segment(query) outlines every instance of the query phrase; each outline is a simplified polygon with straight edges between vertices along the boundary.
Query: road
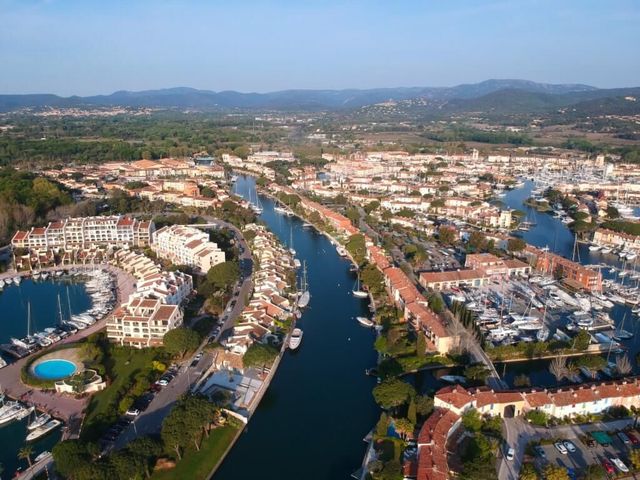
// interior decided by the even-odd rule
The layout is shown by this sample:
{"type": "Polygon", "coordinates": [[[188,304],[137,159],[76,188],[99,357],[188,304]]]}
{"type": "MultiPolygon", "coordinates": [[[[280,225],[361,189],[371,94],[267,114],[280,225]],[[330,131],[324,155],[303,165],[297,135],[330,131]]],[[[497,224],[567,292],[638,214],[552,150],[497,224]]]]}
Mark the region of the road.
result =
{"type": "MultiPolygon", "coordinates": [[[[197,350],[191,357],[181,363],[177,374],[171,382],[157,393],[147,409],[137,416],[128,428],[123,431],[117,439],[112,448],[119,449],[123,447],[138,436],[159,432],[164,418],[170,411],[174,403],[194,385],[202,374],[210,367],[213,360],[211,354],[204,354],[195,367],[190,366],[195,356],[202,351],[203,347],[211,341],[217,340],[233,328],[236,319],[244,308],[253,288],[252,279],[253,261],[251,252],[240,230],[232,224],[211,217],[205,216],[205,220],[209,223],[204,228],[210,228],[214,225],[220,228],[227,228],[233,231],[239,251],[240,283],[236,284],[230,301],[221,318],[223,322],[219,334],[206,338],[197,350]]],[[[202,229],[203,225],[191,225],[202,229]]]]}

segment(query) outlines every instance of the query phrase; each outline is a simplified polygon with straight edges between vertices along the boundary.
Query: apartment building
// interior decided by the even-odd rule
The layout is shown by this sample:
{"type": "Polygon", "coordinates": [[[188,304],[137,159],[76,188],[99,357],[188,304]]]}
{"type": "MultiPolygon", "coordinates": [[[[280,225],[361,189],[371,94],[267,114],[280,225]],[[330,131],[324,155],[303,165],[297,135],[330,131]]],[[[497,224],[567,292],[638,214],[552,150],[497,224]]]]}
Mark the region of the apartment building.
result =
{"type": "Polygon", "coordinates": [[[589,268],[548,251],[541,250],[528,245],[523,253],[535,267],[538,271],[555,276],[562,279],[567,286],[577,289],[584,289],[588,291],[602,291],[602,275],[600,271],[589,268]]]}
{"type": "Polygon", "coordinates": [[[155,347],[163,345],[163,337],[168,331],[183,325],[183,314],[179,306],[163,304],[160,299],[144,298],[138,298],[134,297],[118,308],[107,322],[107,334],[109,339],[115,343],[136,348],[155,347]]]}
{"type": "Polygon", "coordinates": [[[215,243],[210,241],[207,233],[196,228],[178,225],[174,225],[161,228],[153,234],[152,248],[160,258],[169,260],[176,265],[187,265],[193,267],[201,272],[205,273],[212,267],[225,261],[225,254],[215,243]]]}
{"type": "Polygon", "coordinates": [[[599,228],[594,232],[593,239],[593,243],[602,246],[617,247],[637,251],[635,252],[640,252],[640,236],[615,231],[603,228],[599,228]]]}
{"type": "Polygon", "coordinates": [[[122,247],[126,246],[143,247],[149,245],[155,227],[152,221],[142,221],[129,217],[117,215],[115,216],[104,216],[69,218],[49,223],[46,227],[34,227],[27,231],[17,231],[12,238],[12,247],[17,248],[22,248],[39,251],[51,249],[86,248],[97,246],[105,246],[122,247]]]}

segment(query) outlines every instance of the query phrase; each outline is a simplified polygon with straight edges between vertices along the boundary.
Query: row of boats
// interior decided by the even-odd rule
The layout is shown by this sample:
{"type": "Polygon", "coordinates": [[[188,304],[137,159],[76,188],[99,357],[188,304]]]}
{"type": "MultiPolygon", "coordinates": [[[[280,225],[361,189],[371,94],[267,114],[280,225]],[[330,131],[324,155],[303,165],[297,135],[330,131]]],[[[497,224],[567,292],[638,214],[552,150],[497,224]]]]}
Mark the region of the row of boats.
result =
{"type": "Polygon", "coordinates": [[[8,424],[14,421],[19,421],[29,417],[27,425],[27,432],[26,441],[29,442],[35,441],[46,435],[61,426],[63,422],[53,418],[48,413],[37,413],[35,407],[23,404],[17,401],[8,400],[0,393],[0,427],[8,424]]]}
{"type": "Polygon", "coordinates": [[[45,328],[40,331],[32,332],[31,303],[28,304],[27,315],[27,335],[22,338],[11,338],[9,343],[0,345],[0,350],[15,358],[22,358],[34,352],[52,345],[71,335],[89,327],[109,313],[115,305],[116,298],[113,286],[114,284],[111,274],[103,270],[80,271],[74,270],[66,273],[67,276],[89,278],[85,283],[85,289],[91,299],[91,308],[83,313],[72,314],[72,309],[68,286],[67,290],[67,315],[63,314],[62,302],[59,294],[57,309],[58,322],[55,326],[45,328]]]}

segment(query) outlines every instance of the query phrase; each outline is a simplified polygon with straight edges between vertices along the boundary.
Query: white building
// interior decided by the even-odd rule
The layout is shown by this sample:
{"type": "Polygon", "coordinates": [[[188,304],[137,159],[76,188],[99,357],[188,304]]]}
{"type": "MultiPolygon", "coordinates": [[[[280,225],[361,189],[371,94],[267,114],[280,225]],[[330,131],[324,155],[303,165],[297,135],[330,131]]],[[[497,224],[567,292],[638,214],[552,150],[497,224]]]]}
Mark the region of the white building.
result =
{"type": "Polygon", "coordinates": [[[209,241],[209,234],[195,228],[177,225],[172,225],[160,229],[154,233],[153,238],[152,248],[160,258],[166,259],[177,265],[187,265],[206,273],[212,267],[225,261],[225,253],[218,247],[216,243],[209,241]]]}

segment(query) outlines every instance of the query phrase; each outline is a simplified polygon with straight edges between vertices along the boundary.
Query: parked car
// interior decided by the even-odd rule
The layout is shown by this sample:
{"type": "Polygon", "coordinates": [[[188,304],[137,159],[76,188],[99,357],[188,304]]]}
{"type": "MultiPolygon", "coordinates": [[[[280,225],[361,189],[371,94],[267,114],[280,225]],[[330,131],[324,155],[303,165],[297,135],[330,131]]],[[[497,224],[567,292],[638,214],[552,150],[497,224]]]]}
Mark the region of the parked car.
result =
{"type": "Polygon", "coordinates": [[[126,415],[134,417],[136,417],[140,414],[140,410],[139,410],[135,408],[130,408],[130,409],[126,411],[126,415]]]}
{"type": "Polygon", "coordinates": [[[512,461],[514,459],[515,453],[514,449],[511,447],[509,447],[506,453],[506,458],[508,461],[512,461]]]}
{"type": "Polygon", "coordinates": [[[161,378],[155,383],[159,386],[163,387],[168,385],[169,381],[167,379],[161,378]]]}
{"type": "Polygon", "coordinates": [[[608,459],[604,458],[600,461],[607,474],[611,475],[615,473],[615,469],[613,465],[608,459]]]}
{"type": "Polygon", "coordinates": [[[563,443],[568,452],[573,453],[577,451],[576,447],[575,446],[572,442],[568,440],[564,440],[563,443]]]}
{"type": "Polygon", "coordinates": [[[566,455],[568,454],[568,451],[564,444],[561,442],[559,441],[554,443],[554,446],[561,454],[566,455]]]}
{"type": "Polygon", "coordinates": [[[621,431],[617,434],[621,441],[626,445],[630,445],[631,443],[631,441],[629,437],[623,432],[621,431]]]}
{"type": "Polygon", "coordinates": [[[630,441],[633,446],[636,446],[640,444],[640,440],[634,433],[630,432],[626,432],[626,434],[630,441]]]}
{"type": "Polygon", "coordinates": [[[546,459],[546,453],[543,447],[541,446],[537,446],[533,448],[535,449],[534,450],[539,457],[543,459],[546,459]]]}
{"type": "Polygon", "coordinates": [[[611,457],[610,460],[620,472],[624,473],[628,473],[629,472],[629,468],[620,459],[616,457],[611,457]]]}

